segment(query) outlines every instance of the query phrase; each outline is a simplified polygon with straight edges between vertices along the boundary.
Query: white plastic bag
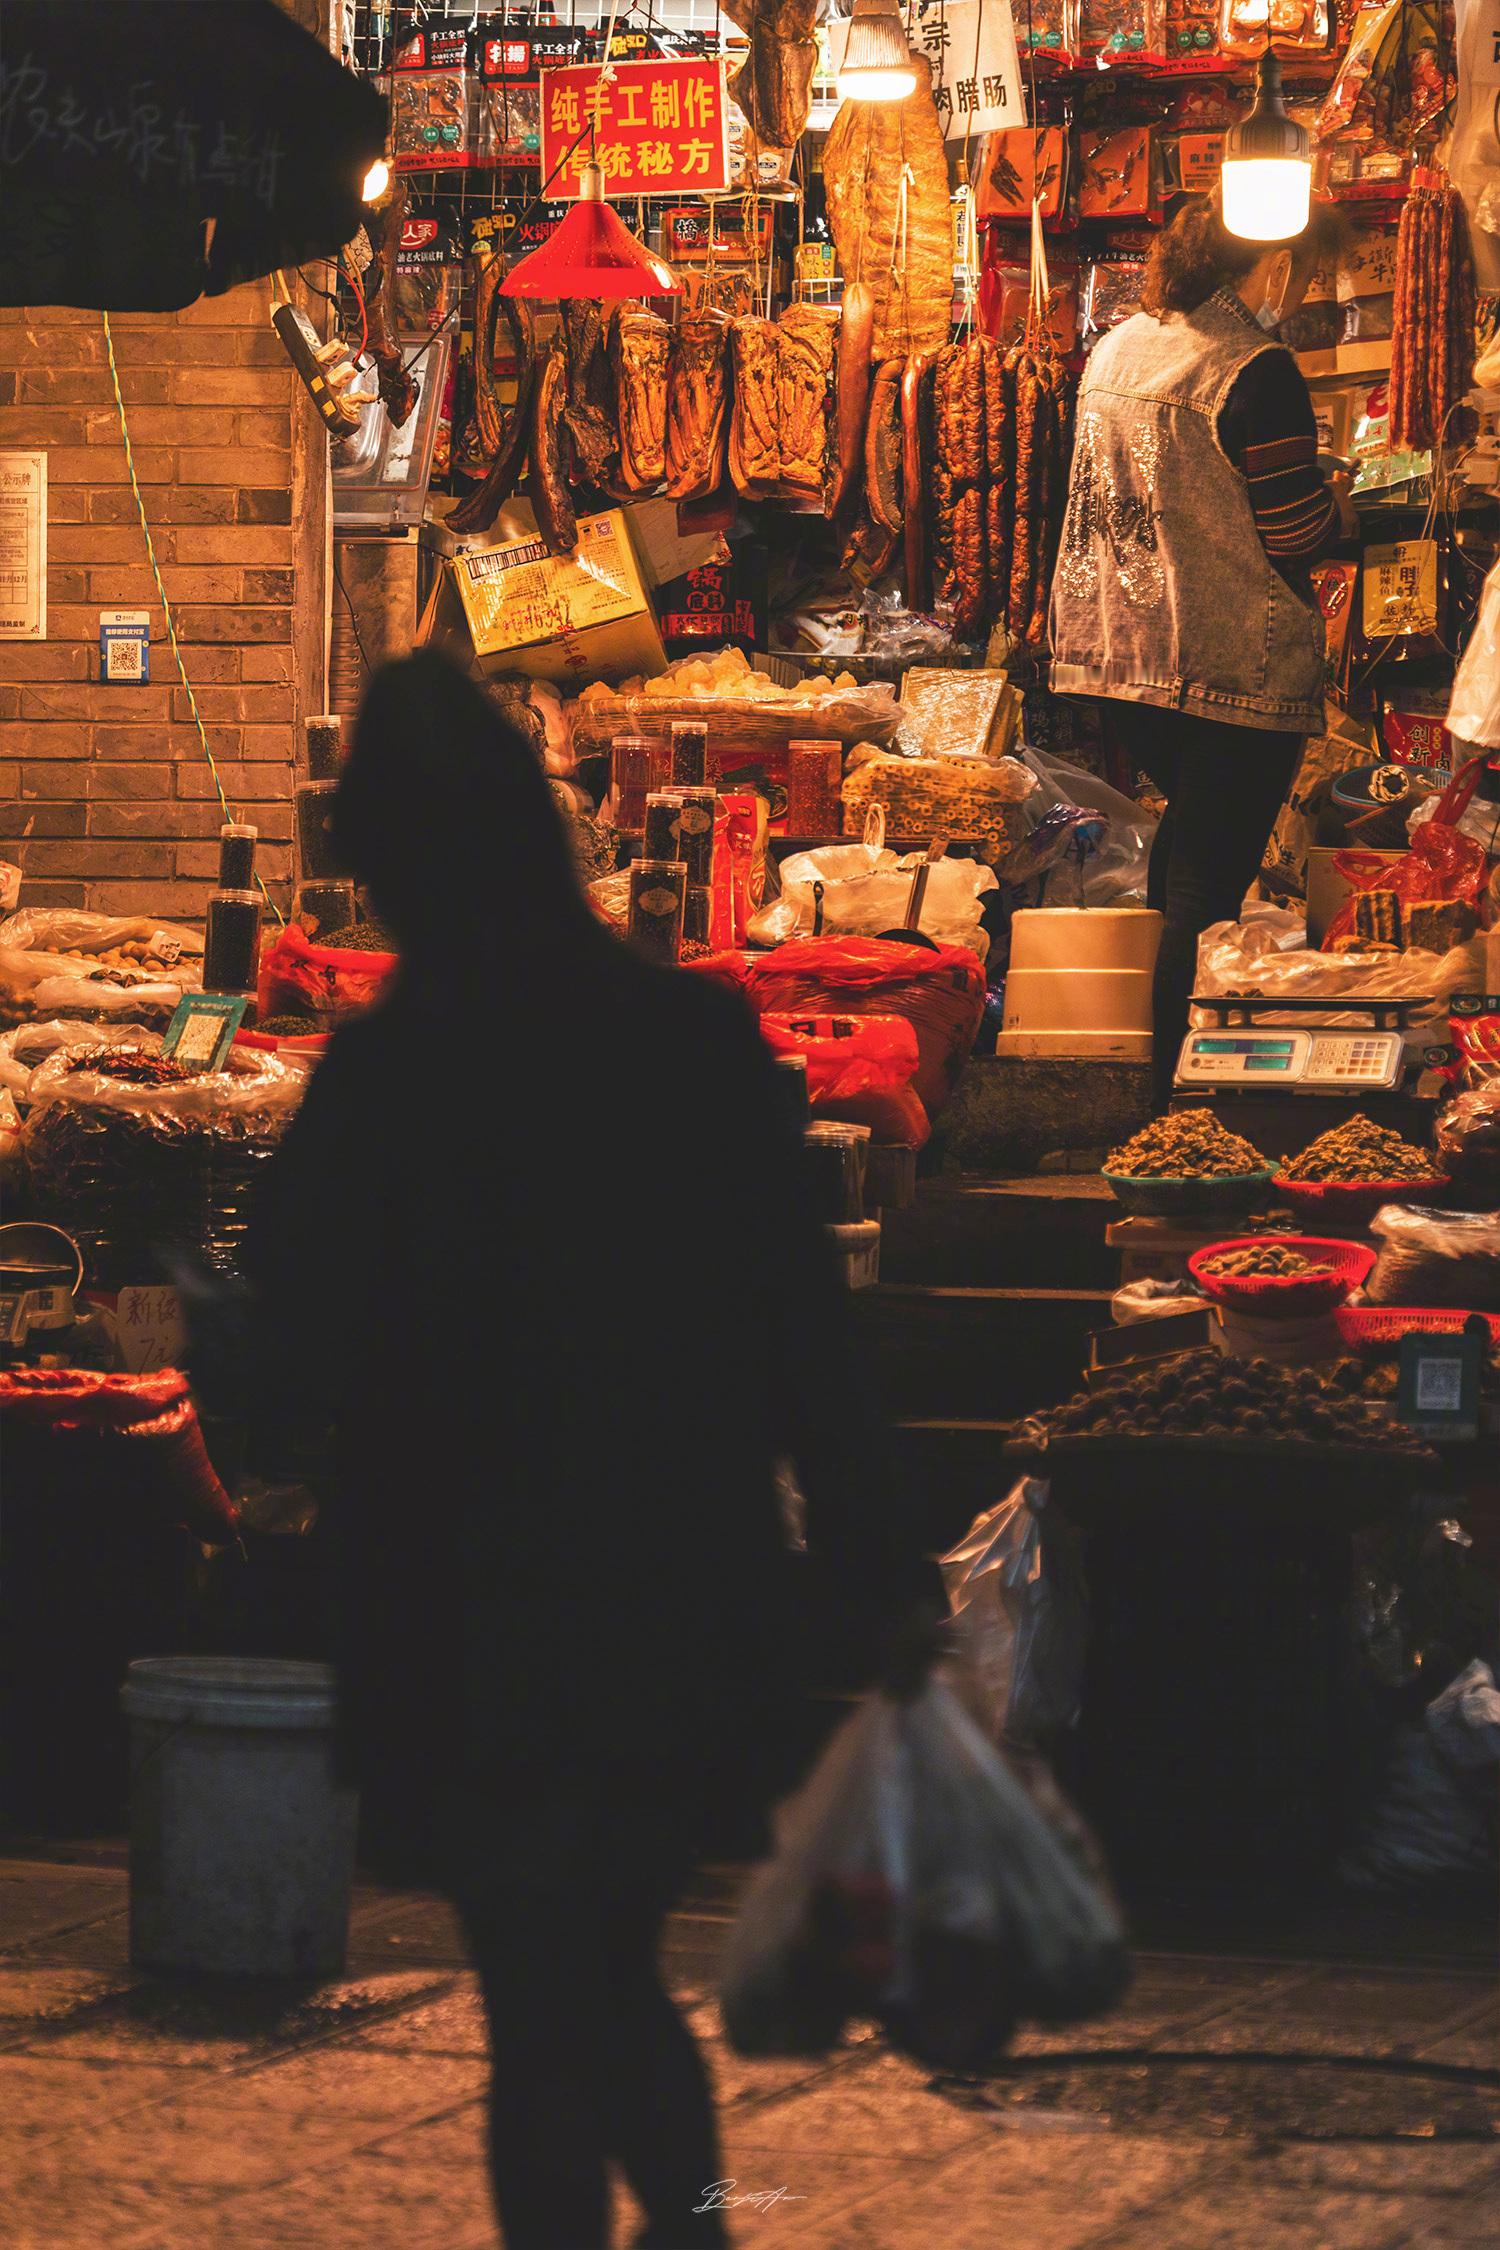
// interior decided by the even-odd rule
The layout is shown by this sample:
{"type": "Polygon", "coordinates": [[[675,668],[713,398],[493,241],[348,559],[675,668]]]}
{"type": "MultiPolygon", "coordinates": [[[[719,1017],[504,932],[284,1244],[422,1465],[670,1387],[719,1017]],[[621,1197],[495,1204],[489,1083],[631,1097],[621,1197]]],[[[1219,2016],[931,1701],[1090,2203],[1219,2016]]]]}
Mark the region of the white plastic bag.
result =
{"type": "Polygon", "coordinates": [[[1113,2005],[1130,1974],[1123,1932],[1115,1906],[1059,1839],[1022,1783],[943,1682],[933,1678],[911,1702],[873,1693],[841,1727],[803,1790],[784,1808],[778,1852],[749,1885],[730,1942],[720,1999],[726,2032],[741,2054],[814,2054],[828,2051],[853,2017],[874,2017],[899,2047],[935,2068],[975,2068],[1000,2051],[1018,2019],[1075,2020],[1113,2005]]]}
{"type": "Polygon", "coordinates": [[[1500,1312],[1500,1213],[1452,1211],[1395,1203],[1380,1207],[1370,1227],[1380,1246],[1376,1264],[1364,1287],[1369,1303],[1500,1312]]]}
{"type": "Polygon", "coordinates": [[[133,1016],[154,1020],[170,1018],[184,991],[201,987],[203,939],[197,930],[147,917],[106,916],[81,910],[28,908],[0,920],[0,1020],[11,1021],[68,1015],[133,1016]],[[146,951],[150,963],[125,958],[106,960],[103,955],[130,946],[146,951]]]}
{"type": "Polygon", "coordinates": [[[1457,85],[1452,134],[1444,159],[1449,176],[1466,206],[1478,290],[1488,293],[1500,290],[1500,151],[1494,97],[1494,13],[1484,0],[1455,0],[1454,20],[1457,85]]]}
{"type": "Polygon", "coordinates": [[[1500,1696],[1488,1665],[1475,1659],[1428,1705],[1422,1725],[1401,1727],[1395,1739],[1382,1800],[1360,1844],[1340,1863],[1343,1879],[1365,1889],[1403,1889],[1454,1878],[1489,1878],[1495,1855],[1494,1770],[1500,1763],[1500,1696]]]}
{"type": "Polygon", "coordinates": [[[1020,754],[1041,785],[1024,806],[1031,833],[1007,868],[1007,882],[1051,874],[1058,864],[1076,856],[1078,896],[1065,896],[1061,872],[1035,903],[1101,906],[1144,901],[1150,853],[1157,826],[1147,810],[1094,775],[1028,747],[1020,754]]]}
{"type": "MultiPolygon", "coordinates": [[[[1284,924],[1259,920],[1212,924],[1200,935],[1195,990],[1199,996],[1323,997],[1340,998],[1408,997],[1430,999],[1434,1004],[1414,1017],[1419,1024],[1434,1021],[1450,993],[1482,984],[1482,939],[1474,945],[1459,946],[1442,955],[1414,948],[1399,954],[1375,952],[1328,952],[1285,944],[1284,924]]],[[[1207,1009],[1191,1010],[1192,1024],[1201,1029],[1216,1020],[1207,1009]]],[[[1280,1018],[1268,1011],[1256,1019],[1263,1023],[1302,1021],[1296,1016],[1280,1018]]],[[[1329,1014],[1328,1023],[1360,1023],[1360,1016],[1329,1014]]]]}
{"type": "Polygon", "coordinates": [[[974,1687],[979,1715],[993,1739],[1028,1746],[1043,1744],[1077,1725],[1087,1639],[1087,1589],[1069,1529],[1049,1506],[1047,1480],[1021,1478],[1001,1503],[978,1517],[963,1540],[940,1561],[962,1665],[974,1687]]]}
{"type": "MultiPolygon", "coordinates": [[[[1482,589],[1475,622],[1456,669],[1446,724],[1457,740],[1482,748],[1500,747],[1500,561],[1488,571],[1482,589]]],[[[1495,249],[1500,257],[1500,242],[1495,249]]]]}
{"type": "MultiPolygon", "coordinates": [[[[792,855],[781,864],[781,895],[751,917],[748,934],[753,943],[766,946],[813,934],[878,936],[905,925],[920,854],[898,858],[893,851],[851,842],[792,855]]],[[[930,866],[919,918],[920,931],[940,943],[965,945],[984,960],[989,941],[981,923],[983,897],[997,887],[993,869],[980,861],[945,857],[930,866]]]]}

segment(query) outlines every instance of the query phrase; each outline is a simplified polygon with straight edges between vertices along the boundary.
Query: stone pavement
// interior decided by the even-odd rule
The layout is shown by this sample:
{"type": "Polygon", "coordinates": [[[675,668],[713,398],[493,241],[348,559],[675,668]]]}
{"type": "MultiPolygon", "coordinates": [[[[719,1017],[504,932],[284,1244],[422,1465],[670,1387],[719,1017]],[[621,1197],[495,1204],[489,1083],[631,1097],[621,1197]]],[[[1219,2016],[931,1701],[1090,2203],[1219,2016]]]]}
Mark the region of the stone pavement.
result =
{"type": "MultiPolygon", "coordinates": [[[[1500,2244],[1500,2030],[1489,1927],[1339,1910],[1315,1929],[1255,1928],[1249,1911],[1229,1918],[1234,1944],[1178,1914],[1144,1932],[1136,1985],[1119,2013],[1101,2024],[1023,2039],[1004,2067],[984,2080],[939,2081],[864,2037],[822,2063],[739,2061],[719,2038],[711,1991],[734,1881],[709,1873],[670,1931],[671,1974],[710,2052],[723,2112],[726,2172],[744,2197],[735,2240],[747,2250],[1424,2250],[1500,2244]]],[[[0,1860],[0,2250],[494,2250],[481,2158],[484,2041],[479,2007],[452,1918],[432,1900],[366,1889],[357,1898],[349,1975],[308,1995],[208,1991],[136,1980],[127,1968],[125,1874],[116,1854],[58,1862],[0,1860]]]]}

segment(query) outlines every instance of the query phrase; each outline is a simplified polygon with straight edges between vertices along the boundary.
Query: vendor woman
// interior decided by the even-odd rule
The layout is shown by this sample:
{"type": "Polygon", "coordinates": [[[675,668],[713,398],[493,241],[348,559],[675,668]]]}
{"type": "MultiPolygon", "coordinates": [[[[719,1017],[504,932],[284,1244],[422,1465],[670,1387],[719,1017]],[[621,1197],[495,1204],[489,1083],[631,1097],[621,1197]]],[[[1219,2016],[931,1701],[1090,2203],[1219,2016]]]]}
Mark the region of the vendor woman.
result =
{"type": "Polygon", "coordinates": [[[1236,919],[1299,761],[1304,736],[1323,727],[1324,625],[1308,581],[1308,564],[1354,525],[1346,475],[1327,484],[1319,470],[1311,395],[1291,352],[1271,338],[1340,240],[1340,214],[1316,203],[1300,235],[1269,247],[1230,235],[1216,197],[1190,200],[1152,247],[1139,311],[1092,352],[1078,400],[1069,502],[1052,594],[1053,689],[1105,698],[1110,735],[1166,796],[1167,808],[1151,856],[1148,898],[1165,916],[1153,994],[1156,1106],[1166,1108],[1186,1023],[1200,931],[1217,920],[1236,919]]]}

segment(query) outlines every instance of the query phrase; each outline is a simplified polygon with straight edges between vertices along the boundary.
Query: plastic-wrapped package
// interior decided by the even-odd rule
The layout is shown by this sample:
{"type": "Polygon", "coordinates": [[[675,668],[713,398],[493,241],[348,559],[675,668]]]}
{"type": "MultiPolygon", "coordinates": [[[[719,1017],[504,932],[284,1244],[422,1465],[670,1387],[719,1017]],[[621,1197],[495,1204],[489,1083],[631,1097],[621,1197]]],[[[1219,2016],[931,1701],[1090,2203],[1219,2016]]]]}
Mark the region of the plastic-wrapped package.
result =
{"type": "Polygon", "coordinates": [[[979,1516],[962,1541],[940,1560],[960,1657],[975,1688],[979,1715],[993,1740],[1042,1748],[1078,1725],[1087,1641],[1087,1586],[1069,1527],[1049,1506],[1048,1481],[1023,1477],[997,1506],[979,1516]]]}
{"type": "Polygon", "coordinates": [[[1080,47],[1082,56],[1103,66],[1165,59],[1167,49],[1165,0],[1079,0],[1080,47]]]}
{"type": "MultiPolygon", "coordinates": [[[[753,943],[778,946],[793,938],[849,933],[874,937],[904,925],[920,859],[848,843],[791,856],[780,865],[781,895],[751,917],[748,933],[753,943]]],[[[931,865],[920,908],[920,931],[942,943],[969,947],[983,960],[989,943],[981,921],[983,896],[997,888],[994,870],[980,861],[943,858],[931,865]]]]}
{"type": "Polygon", "coordinates": [[[306,1090],[307,1075],[266,1052],[233,1048],[225,1070],[184,1075],[162,1055],[160,1035],[146,1033],[92,1049],[63,1044],[31,1071],[22,1151],[36,1202],[74,1237],[83,1253],[92,1285],[107,1289],[170,1278],[175,1260],[233,1272],[248,1225],[252,1198],[260,1173],[306,1090]]]}
{"type": "Polygon", "coordinates": [[[1430,1308],[1451,1307],[1484,1312],[1500,1310],[1500,1213],[1438,1210],[1410,1204],[1387,1204],[1378,1211],[1370,1227],[1379,1244],[1378,1260],[1365,1285],[1368,1302],[1430,1308]]]}
{"type": "Polygon", "coordinates": [[[942,833],[952,838],[976,839],[996,846],[996,858],[1007,856],[1000,846],[1013,847],[1025,830],[1019,810],[1035,792],[1035,779],[1022,763],[1009,757],[995,760],[899,757],[861,744],[851,756],[842,789],[845,834],[861,834],[871,805],[883,807],[887,831],[907,838],[942,833]]]}
{"type": "Polygon", "coordinates": [[[934,1679],[909,1701],[875,1693],[839,1729],[809,1780],[780,1817],[777,1855],[752,1880],[731,1937],[721,1993],[725,2030],[742,2054],[818,2054],[836,2044],[850,2018],[874,2017],[897,2047],[932,2067],[979,2068],[1003,2048],[1018,2020],[1074,2021],[1113,2005],[1129,1980],[1129,1963],[1117,1910],[1080,1859],[1074,1837],[1054,1827],[1008,1761],[988,1743],[949,1685],[934,1679]]]}
{"type": "Polygon", "coordinates": [[[895,1014],[907,1017],[918,1033],[919,1065],[914,1084],[929,1118],[934,1120],[956,1085],[973,1047],[983,1014],[986,994],[985,974],[976,953],[962,946],[921,947],[882,938],[829,937],[794,940],[750,965],[745,980],[746,995],[756,1012],[789,1013],[812,1007],[842,1014],[895,1014]]]}
{"type": "Polygon", "coordinates": [[[474,116],[476,85],[469,63],[467,25],[431,24],[417,27],[397,52],[391,76],[391,157],[398,171],[431,170],[470,167],[478,161],[474,116]]]}
{"type": "Polygon", "coordinates": [[[1399,1890],[1466,1878],[1486,1880],[1493,1874],[1496,1840],[1494,1772],[1500,1764],[1500,1695],[1489,1667],[1476,1658],[1428,1705],[1422,1725],[1401,1727],[1395,1738],[1383,1797],[1365,1835],[1339,1865],[1341,1878],[1364,1889],[1399,1890]]]}
{"type": "Polygon", "coordinates": [[[0,922],[0,1023],[61,1015],[142,1014],[165,1021],[176,1008],[184,990],[200,990],[203,948],[201,932],[148,917],[110,916],[81,910],[25,908],[0,922]]]}
{"type": "Polygon", "coordinates": [[[1482,748],[1500,748],[1500,560],[1485,577],[1474,626],[1457,665],[1446,720],[1447,728],[1460,741],[1482,748]]]}
{"type": "Polygon", "coordinates": [[[312,944],[297,923],[288,924],[261,956],[257,1000],[261,1017],[276,1017],[286,1013],[315,1015],[322,1027],[333,1019],[362,1010],[376,1002],[398,968],[400,958],[394,953],[312,944]]]}
{"type": "Polygon", "coordinates": [[[1483,0],[1455,0],[1454,10],[1457,87],[1452,134],[1445,159],[1449,177],[1462,196],[1468,215],[1477,286],[1483,292],[1500,291],[1500,128],[1490,76],[1494,66],[1492,15],[1483,0]]]}
{"type": "Polygon", "coordinates": [[[1265,48],[1268,32],[1277,55],[1296,58],[1325,55],[1329,50],[1330,0],[1222,0],[1219,22],[1219,48],[1224,55],[1243,61],[1256,61],[1265,48]]]}
{"type": "Polygon", "coordinates": [[[1157,825],[1142,807],[1093,775],[1030,747],[1021,754],[1041,785],[1025,806],[1030,831],[1005,866],[1003,878],[1008,890],[1028,885],[1025,903],[1108,905],[1144,898],[1150,851],[1157,825]],[[1076,868],[1077,899],[1053,896],[1055,869],[1070,859],[1076,868]]]}
{"type": "Polygon", "coordinates": [[[1334,951],[1357,930],[1357,898],[1364,893],[1387,893],[1398,903],[1403,922],[1413,908],[1428,906],[1462,906],[1471,909],[1467,927],[1472,931],[1489,874],[1486,847],[1456,825],[1469,803],[1473,788],[1462,774],[1433,804],[1426,820],[1414,828],[1409,851],[1394,865],[1377,854],[1349,850],[1338,853],[1334,864],[1349,885],[1351,896],[1331,921],[1323,939],[1323,951],[1334,951]]]}
{"type": "Polygon", "coordinates": [[[34,1070],[56,1052],[150,1045],[156,1036],[151,1026],[139,1023],[94,1024],[75,1019],[54,1019],[21,1025],[0,1036],[0,1086],[24,1107],[34,1070]]]}
{"type": "Polygon", "coordinates": [[[869,1126],[872,1141],[881,1145],[920,1148],[928,1139],[931,1127],[913,1084],[920,1057],[916,1035],[910,1020],[895,1016],[798,1015],[767,1013],[760,1018],[761,1033],[775,1054],[799,1056],[805,1064],[808,1101],[814,1118],[869,1126]]]}
{"type": "Polygon", "coordinates": [[[1500,1063],[1496,1076],[1459,1094],[1439,1118],[1435,1142],[1446,1170],[1468,1184],[1486,1183],[1492,1193],[1500,1186],[1500,1063]]]}
{"type": "MultiPolygon", "coordinates": [[[[1419,1020],[1431,1021],[1451,993],[1472,986],[1476,974],[1472,947],[1461,945],[1442,955],[1414,948],[1401,953],[1382,951],[1330,953],[1280,942],[1285,932],[1264,920],[1212,924],[1200,935],[1194,991],[1203,997],[1249,995],[1268,999],[1318,997],[1347,1000],[1410,997],[1434,1002],[1419,1020]]],[[[1330,1014],[1329,1023],[1358,1022],[1358,1017],[1330,1014]]],[[[1200,1029],[1212,1019],[1200,1008],[1193,1016],[1200,1029]]]]}

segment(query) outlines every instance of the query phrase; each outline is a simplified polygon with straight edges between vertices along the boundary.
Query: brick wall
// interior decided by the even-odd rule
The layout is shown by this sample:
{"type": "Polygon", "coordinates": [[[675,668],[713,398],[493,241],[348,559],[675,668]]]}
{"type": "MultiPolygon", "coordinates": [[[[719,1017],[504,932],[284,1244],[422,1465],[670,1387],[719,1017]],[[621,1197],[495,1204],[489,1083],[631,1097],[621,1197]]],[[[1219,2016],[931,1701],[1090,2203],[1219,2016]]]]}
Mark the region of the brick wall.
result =
{"type": "MultiPolygon", "coordinates": [[[[45,643],[0,642],[0,851],[25,870],[24,902],[199,918],[216,869],[221,812],[172,654],[132,497],[98,313],[64,308],[0,309],[0,447],[48,451],[48,636],[45,643]],[[102,607],[151,611],[150,684],[105,686],[98,679],[98,613],[102,607]]],[[[111,320],[138,475],[186,667],[232,807],[260,828],[259,867],[284,907],[290,874],[291,792],[302,715],[323,707],[323,441],[308,436],[310,410],[268,321],[264,281],[171,315],[117,314],[111,320]]]]}

